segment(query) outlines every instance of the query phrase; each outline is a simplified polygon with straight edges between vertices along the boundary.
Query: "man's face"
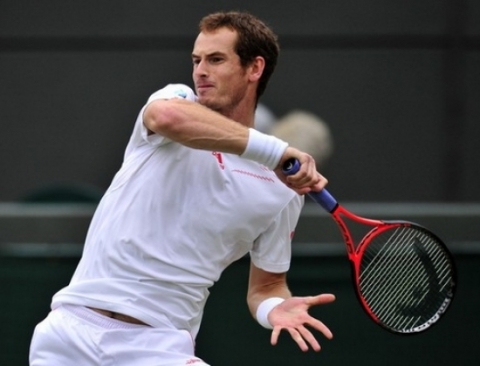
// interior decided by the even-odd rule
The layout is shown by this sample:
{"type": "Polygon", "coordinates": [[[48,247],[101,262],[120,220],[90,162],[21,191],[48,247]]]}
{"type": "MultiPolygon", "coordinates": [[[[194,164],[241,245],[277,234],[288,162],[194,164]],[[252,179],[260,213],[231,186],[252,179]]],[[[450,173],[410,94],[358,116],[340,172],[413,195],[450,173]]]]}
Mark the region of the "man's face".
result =
{"type": "Polygon", "coordinates": [[[237,37],[236,32],[226,28],[221,28],[213,32],[200,33],[195,42],[192,54],[193,68],[193,79],[198,97],[199,103],[219,112],[226,114],[233,110],[244,97],[249,83],[247,72],[241,65],[240,60],[234,49],[237,37]]]}

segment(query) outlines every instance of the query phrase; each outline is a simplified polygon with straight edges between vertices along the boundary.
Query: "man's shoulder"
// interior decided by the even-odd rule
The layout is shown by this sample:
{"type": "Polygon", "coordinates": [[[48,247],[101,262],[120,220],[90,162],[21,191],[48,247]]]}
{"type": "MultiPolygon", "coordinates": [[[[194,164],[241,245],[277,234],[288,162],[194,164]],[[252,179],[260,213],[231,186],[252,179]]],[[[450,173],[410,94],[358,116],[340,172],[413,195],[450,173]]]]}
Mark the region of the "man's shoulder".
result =
{"type": "Polygon", "coordinates": [[[154,100],[161,99],[168,99],[179,98],[188,100],[192,101],[196,101],[197,97],[192,89],[188,86],[184,84],[178,83],[169,84],[153,93],[149,98],[148,103],[154,100]]]}

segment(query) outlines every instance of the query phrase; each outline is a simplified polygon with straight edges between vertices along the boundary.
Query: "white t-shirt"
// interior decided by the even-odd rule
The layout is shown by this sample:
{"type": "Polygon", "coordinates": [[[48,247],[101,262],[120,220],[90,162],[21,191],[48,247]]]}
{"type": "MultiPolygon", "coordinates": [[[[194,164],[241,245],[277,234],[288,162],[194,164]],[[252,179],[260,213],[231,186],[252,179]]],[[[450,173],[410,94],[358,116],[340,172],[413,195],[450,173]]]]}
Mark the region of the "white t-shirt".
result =
{"type": "MultiPolygon", "coordinates": [[[[64,303],[95,307],[130,315],[155,327],[172,326],[190,331],[195,338],[199,328],[204,306],[209,294],[208,288],[216,282],[225,268],[248,253],[256,266],[270,272],[280,273],[289,270],[291,251],[291,239],[303,205],[303,198],[284,185],[273,172],[258,163],[230,154],[191,149],[157,134],[149,135],[142,121],[144,107],[139,114],[125,154],[124,162],[101,201],[92,219],[82,257],[70,284],[53,296],[52,309],[64,303]]],[[[155,99],[182,98],[197,101],[191,88],[181,84],[171,84],[150,96],[147,104],[155,99]]]]}

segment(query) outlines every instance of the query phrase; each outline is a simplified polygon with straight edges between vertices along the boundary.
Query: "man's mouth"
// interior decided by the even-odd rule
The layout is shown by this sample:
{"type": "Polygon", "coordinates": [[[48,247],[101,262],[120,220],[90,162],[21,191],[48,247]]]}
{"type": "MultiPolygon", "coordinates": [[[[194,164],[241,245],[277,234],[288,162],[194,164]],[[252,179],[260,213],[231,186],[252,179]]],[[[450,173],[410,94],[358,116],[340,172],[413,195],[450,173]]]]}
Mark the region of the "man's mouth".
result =
{"type": "Polygon", "coordinates": [[[208,83],[200,83],[202,84],[197,84],[197,90],[202,91],[209,90],[207,89],[213,88],[213,85],[208,83]]]}

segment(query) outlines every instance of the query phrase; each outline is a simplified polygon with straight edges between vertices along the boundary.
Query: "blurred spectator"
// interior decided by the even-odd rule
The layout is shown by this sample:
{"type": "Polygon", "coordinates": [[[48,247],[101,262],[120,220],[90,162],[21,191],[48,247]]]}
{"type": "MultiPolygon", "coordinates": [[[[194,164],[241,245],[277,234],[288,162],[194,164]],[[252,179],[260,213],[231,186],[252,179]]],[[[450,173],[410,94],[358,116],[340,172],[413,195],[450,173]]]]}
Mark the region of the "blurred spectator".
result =
{"type": "Polygon", "coordinates": [[[267,133],[269,133],[289,143],[290,145],[306,152],[313,156],[317,163],[317,167],[320,172],[323,169],[333,152],[333,139],[328,125],[321,119],[313,113],[301,110],[293,110],[275,122],[267,133]]]}
{"type": "Polygon", "coordinates": [[[255,129],[261,132],[265,133],[269,133],[270,129],[276,124],[277,118],[275,115],[268,107],[261,103],[258,103],[257,107],[255,111],[255,129]]]}

